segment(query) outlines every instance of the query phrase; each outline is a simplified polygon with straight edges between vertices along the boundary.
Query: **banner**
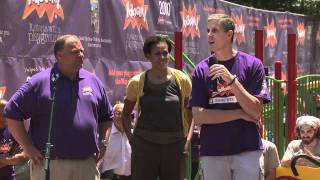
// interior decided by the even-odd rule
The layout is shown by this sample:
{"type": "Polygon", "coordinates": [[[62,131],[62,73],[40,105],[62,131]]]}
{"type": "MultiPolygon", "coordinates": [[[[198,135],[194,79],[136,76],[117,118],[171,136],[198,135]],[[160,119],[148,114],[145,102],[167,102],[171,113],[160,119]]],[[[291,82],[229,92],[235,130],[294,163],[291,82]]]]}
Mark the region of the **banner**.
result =
{"type": "Polygon", "coordinates": [[[273,75],[274,61],[279,60],[283,62],[283,70],[286,71],[287,63],[287,33],[297,33],[297,61],[299,74],[320,73],[320,22],[309,17],[288,13],[265,11],[246,7],[218,0],[205,0],[201,1],[191,0],[180,1],[166,0],[78,0],[71,1],[61,0],[2,0],[0,7],[0,87],[6,88],[5,99],[9,99],[21,84],[34,74],[52,66],[56,60],[53,54],[53,45],[58,36],[65,34],[74,34],[80,37],[85,50],[84,68],[98,76],[104,84],[112,103],[118,100],[123,100],[125,88],[129,78],[140,72],[150,68],[150,64],[144,56],[142,49],[144,40],[151,34],[162,34],[174,39],[174,31],[183,31],[183,50],[196,63],[208,56],[209,52],[207,40],[207,16],[214,13],[227,13],[235,20],[236,24],[234,39],[234,48],[254,55],[254,30],[259,29],[264,30],[264,64],[269,69],[270,75],[273,75]]]}

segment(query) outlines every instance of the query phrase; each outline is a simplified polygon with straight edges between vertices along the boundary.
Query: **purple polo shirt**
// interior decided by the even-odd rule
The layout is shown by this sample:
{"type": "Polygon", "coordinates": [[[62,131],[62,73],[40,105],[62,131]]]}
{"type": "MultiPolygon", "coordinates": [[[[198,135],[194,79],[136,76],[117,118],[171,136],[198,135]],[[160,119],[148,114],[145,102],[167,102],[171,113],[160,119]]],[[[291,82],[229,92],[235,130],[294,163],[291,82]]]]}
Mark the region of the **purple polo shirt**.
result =
{"type": "MultiPolygon", "coordinates": [[[[13,156],[15,154],[14,150],[19,146],[12,136],[7,127],[3,129],[0,129],[0,158],[4,158],[9,156],[13,156]]],[[[9,165],[0,168],[0,179],[3,180],[14,180],[15,178],[15,174],[13,168],[13,166],[9,165]]]]}
{"type": "Polygon", "coordinates": [[[112,108],[110,104],[103,85],[97,77],[91,73],[83,69],[80,70],[77,78],[73,81],[61,74],[58,68],[57,63],[51,68],[47,69],[34,75],[31,79],[22,85],[19,90],[15,93],[6,106],[4,112],[4,116],[16,120],[21,120],[31,118],[29,133],[34,145],[40,150],[44,152],[47,138],[51,106],[51,97],[53,86],[51,79],[52,73],[59,74],[60,78],[56,81],[56,89],[55,112],[52,127],[52,138],[51,142],[53,142],[52,155],[63,158],[76,159],[81,159],[86,158],[98,152],[98,124],[103,122],[112,120],[112,108]]]}
{"type": "MultiPolygon", "coordinates": [[[[259,150],[263,149],[258,126],[254,123],[246,121],[242,119],[235,119],[234,121],[218,124],[202,125],[200,136],[200,156],[217,156],[232,155],[247,151],[259,150]]],[[[190,107],[196,106],[211,109],[220,109],[224,110],[239,109],[241,108],[234,95],[231,88],[227,86],[227,83],[222,80],[218,80],[218,87],[216,92],[213,92],[211,85],[212,81],[208,75],[209,65],[208,67],[209,57],[201,61],[196,67],[193,73],[192,80],[192,89],[191,98],[189,102],[190,107]]],[[[270,101],[270,97],[266,85],[264,69],[262,62],[258,59],[252,56],[242,52],[238,52],[235,57],[227,61],[219,63],[224,65],[232,74],[237,75],[239,81],[250,94],[258,98],[263,99],[264,103],[270,101]]]]}

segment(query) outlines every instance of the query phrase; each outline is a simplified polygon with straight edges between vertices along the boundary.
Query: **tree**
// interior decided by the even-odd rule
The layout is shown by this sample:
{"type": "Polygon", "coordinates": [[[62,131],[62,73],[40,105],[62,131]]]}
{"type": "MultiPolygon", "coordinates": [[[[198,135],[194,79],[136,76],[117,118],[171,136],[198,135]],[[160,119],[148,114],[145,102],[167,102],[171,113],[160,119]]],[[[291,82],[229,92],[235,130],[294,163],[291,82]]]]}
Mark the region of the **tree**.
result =
{"type": "Polygon", "coordinates": [[[238,4],[256,8],[282,12],[287,11],[294,13],[296,13],[308,15],[313,16],[320,17],[320,1],[318,0],[227,0],[230,2],[238,4]]]}

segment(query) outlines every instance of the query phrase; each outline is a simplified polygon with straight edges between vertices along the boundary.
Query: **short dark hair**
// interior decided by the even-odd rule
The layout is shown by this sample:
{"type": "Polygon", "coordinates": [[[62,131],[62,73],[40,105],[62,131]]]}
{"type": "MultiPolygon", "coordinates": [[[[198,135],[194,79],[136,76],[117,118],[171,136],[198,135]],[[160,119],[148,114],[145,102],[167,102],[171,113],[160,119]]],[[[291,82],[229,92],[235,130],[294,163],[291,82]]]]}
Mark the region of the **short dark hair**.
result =
{"type": "Polygon", "coordinates": [[[163,42],[167,43],[168,47],[168,49],[169,53],[170,53],[172,49],[172,45],[168,37],[163,35],[154,35],[147,37],[144,43],[143,47],[143,51],[145,56],[149,55],[151,52],[151,48],[152,50],[153,46],[161,42],[163,42]]]}
{"type": "Polygon", "coordinates": [[[65,35],[58,37],[56,41],[55,40],[54,49],[54,54],[57,59],[57,53],[63,49],[65,45],[65,41],[70,38],[74,38],[80,40],[78,36],[74,35],[73,35],[67,34],[69,35],[65,35]]]}

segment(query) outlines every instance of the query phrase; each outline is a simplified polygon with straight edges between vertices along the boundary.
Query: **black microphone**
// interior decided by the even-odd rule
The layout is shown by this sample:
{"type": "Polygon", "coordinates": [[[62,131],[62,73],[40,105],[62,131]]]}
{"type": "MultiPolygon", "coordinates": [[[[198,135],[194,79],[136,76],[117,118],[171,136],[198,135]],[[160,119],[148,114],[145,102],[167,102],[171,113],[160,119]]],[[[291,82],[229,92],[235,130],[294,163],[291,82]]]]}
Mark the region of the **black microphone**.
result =
{"type": "Polygon", "coordinates": [[[51,76],[52,87],[51,102],[51,107],[49,123],[48,131],[48,135],[46,144],[45,148],[44,165],[45,176],[45,180],[50,180],[50,165],[51,149],[53,146],[53,144],[51,142],[52,129],[52,125],[54,117],[55,111],[55,101],[56,93],[57,87],[56,89],[58,78],[59,80],[59,73],[53,73],[51,76]]]}
{"type": "Polygon", "coordinates": [[[58,81],[60,77],[59,73],[52,73],[51,77],[51,81],[52,87],[51,86],[52,90],[51,88],[52,91],[51,96],[52,100],[54,100],[55,92],[56,94],[57,85],[57,81],[58,81]]]}
{"type": "MultiPolygon", "coordinates": [[[[217,78],[213,80],[211,80],[211,87],[213,91],[213,92],[217,92],[217,82],[218,78],[217,78]]],[[[218,63],[216,57],[212,56],[209,58],[209,63],[208,64],[209,68],[213,65],[218,63]]]]}
{"type": "Polygon", "coordinates": [[[51,77],[51,81],[54,83],[56,83],[59,78],[59,74],[57,73],[53,73],[51,77]]]}

